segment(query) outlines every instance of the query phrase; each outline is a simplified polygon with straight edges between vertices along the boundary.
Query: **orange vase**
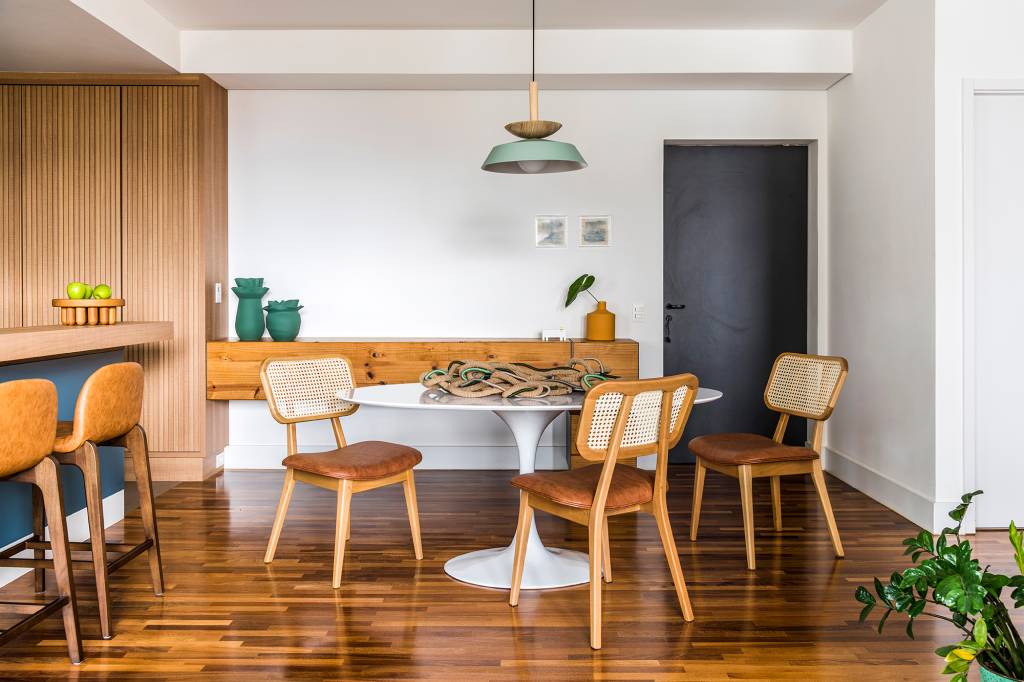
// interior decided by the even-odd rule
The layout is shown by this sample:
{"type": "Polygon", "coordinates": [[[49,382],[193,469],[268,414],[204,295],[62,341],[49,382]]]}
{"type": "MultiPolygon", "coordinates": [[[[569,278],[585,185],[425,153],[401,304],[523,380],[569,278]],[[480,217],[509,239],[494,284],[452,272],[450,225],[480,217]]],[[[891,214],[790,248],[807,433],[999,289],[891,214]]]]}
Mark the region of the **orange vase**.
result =
{"type": "Polygon", "coordinates": [[[615,315],[607,310],[606,301],[597,301],[597,308],[586,316],[586,339],[592,341],[613,341],[615,338],[615,315]]]}

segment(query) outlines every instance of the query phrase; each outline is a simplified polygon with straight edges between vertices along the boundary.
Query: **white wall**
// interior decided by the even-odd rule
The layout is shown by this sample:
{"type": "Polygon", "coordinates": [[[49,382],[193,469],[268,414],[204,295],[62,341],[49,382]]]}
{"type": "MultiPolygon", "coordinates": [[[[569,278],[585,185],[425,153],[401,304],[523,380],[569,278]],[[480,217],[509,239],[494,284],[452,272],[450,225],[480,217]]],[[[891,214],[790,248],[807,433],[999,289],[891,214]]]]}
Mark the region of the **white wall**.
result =
{"type": "Polygon", "coordinates": [[[964,198],[965,176],[963,120],[965,80],[974,79],[1024,79],[1024,49],[1019,28],[1024,25],[1024,4],[1018,0],[938,0],[936,4],[935,133],[936,366],[936,478],[937,516],[941,519],[963,491],[974,486],[974,461],[965,461],[965,439],[973,441],[972,435],[964,430],[965,412],[969,415],[972,408],[963,398],[965,390],[969,402],[972,379],[964,374],[964,245],[966,236],[964,230],[964,198]]]}
{"type": "MultiPolygon", "coordinates": [[[[534,337],[542,327],[565,325],[571,334],[580,335],[586,302],[562,310],[565,286],[582,271],[597,274],[596,289],[619,316],[618,334],[639,340],[643,377],[661,373],[662,241],[662,157],[664,140],[818,140],[819,230],[827,223],[826,95],[822,92],[542,92],[541,115],[565,123],[557,138],[575,142],[591,166],[580,172],[538,176],[513,176],[483,172],[478,168],[492,145],[512,140],[501,126],[526,115],[526,92],[230,91],[229,114],[230,276],[264,276],[272,298],[300,298],[304,304],[302,336],[357,336],[534,337]],[[566,214],[570,221],[570,247],[564,250],[537,249],[532,245],[535,214],[566,214]],[[575,246],[580,214],[611,214],[613,246],[604,250],[575,246]],[[645,304],[649,321],[636,324],[629,319],[632,304],[645,304]]],[[[366,408],[347,421],[350,439],[389,438],[422,448],[430,465],[515,466],[511,437],[497,419],[375,412],[366,408]]],[[[270,419],[263,402],[233,402],[228,467],[277,465],[283,448],[284,431],[270,419]]],[[[331,441],[328,432],[310,427],[305,444],[320,447],[331,441]]],[[[555,463],[561,447],[550,445],[541,452],[541,465],[555,463]]]]}
{"type": "Polygon", "coordinates": [[[826,432],[826,468],[920,525],[931,526],[935,499],[935,288],[934,77],[934,3],[929,0],[890,0],[854,30],[854,73],[828,90],[830,214],[829,220],[828,351],[849,358],[850,378],[826,432]]]}

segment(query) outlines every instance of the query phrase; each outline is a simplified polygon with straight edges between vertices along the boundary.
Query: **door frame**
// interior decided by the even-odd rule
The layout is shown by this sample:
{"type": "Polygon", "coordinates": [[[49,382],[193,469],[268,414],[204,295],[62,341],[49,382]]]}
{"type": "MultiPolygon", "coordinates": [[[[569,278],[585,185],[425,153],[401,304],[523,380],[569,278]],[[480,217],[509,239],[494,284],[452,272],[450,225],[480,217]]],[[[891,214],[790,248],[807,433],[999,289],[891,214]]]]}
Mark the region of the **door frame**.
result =
{"type": "MultiPolygon", "coordinates": [[[[963,165],[962,190],[962,266],[963,270],[962,309],[963,322],[962,337],[962,475],[964,492],[975,490],[977,486],[976,367],[976,350],[975,345],[976,323],[974,299],[976,290],[975,213],[974,189],[975,181],[975,103],[978,96],[1024,95],[1024,79],[964,79],[962,94],[962,143],[963,165]]],[[[963,533],[973,533],[977,530],[975,509],[972,505],[963,522],[963,533]]]]}
{"type": "MultiPolygon", "coordinates": [[[[665,139],[661,149],[670,146],[802,146],[808,149],[807,207],[807,319],[806,344],[808,353],[827,353],[829,348],[828,337],[828,236],[827,165],[826,146],[818,139],[799,138],[795,139],[730,139],[665,139]]],[[[664,312],[664,286],[658,317],[664,312]]],[[[664,215],[662,206],[662,237],[664,234],[664,215]]],[[[662,153],[662,173],[664,177],[664,153],[662,153]]],[[[664,242],[662,248],[662,267],[664,262],[664,242]]],[[[828,448],[823,447],[823,459],[828,448]]],[[[827,470],[827,460],[822,460],[827,470]]],[[[764,379],[767,380],[767,368],[764,379]]]]}

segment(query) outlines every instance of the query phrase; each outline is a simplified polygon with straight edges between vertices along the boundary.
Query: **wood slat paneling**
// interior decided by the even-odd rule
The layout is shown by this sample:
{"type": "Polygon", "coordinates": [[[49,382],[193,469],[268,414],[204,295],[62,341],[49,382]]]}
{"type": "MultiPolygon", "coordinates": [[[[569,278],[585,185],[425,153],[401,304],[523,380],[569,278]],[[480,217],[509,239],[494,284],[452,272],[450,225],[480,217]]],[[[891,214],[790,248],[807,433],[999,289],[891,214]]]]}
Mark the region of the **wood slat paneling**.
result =
{"type": "MultiPolygon", "coordinates": [[[[204,272],[203,289],[198,293],[205,302],[205,341],[226,337],[228,333],[228,307],[226,302],[215,304],[215,284],[221,283],[225,294],[227,290],[228,264],[227,152],[227,91],[208,78],[203,77],[198,87],[199,99],[198,122],[199,144],[199,200],[204,272]]],[[[215,457],[228,445],[228,403],[221,401],[204,401],[204,450],[205,454],[204,471],[207,475],[215,469],[215,457]]],[[[206,377],[206,356],[203,352],[201,379],[206,377]]],[[[194,390],[202,392],[201,383],[194,390]]]]}
{"type": "Polygon", "coordinates": [[[0,86],[0,328],[22,326],[22,105],[23,88],[19,86],[0,86]]]}
{"type": "Polygon", "coordinates": [[[201,256],[197,163],[197,88],[188,87],[154,86],[128,86],[122,88],[124,243],[124,296],[130,303],[125,309],[125,320],[170,320],[174,322],[174,340],[134,347],[127,351],[128,358],[142,363],[146,369],[146,388],[142,423],[146,425],[151,451],[198,453],[202,450],[203,408],[203,346],[206,337],[202,297],[203,275],[201,256]]]}
{"type": "Polygon", "coordinates": [[[265,358],[336,354],[346,357],[352,364],[357,386],[416,382],[427,368],[445,367],[453,359],[480,359],[524,362],[541,366],[548,366],[565,363],[571,355],[571,342],[493,339],[489,340],[428,340],[256,342],[216,341],[207,343],[207,398],[213,400],[264,400],[260,385],[259,368],[265,358]]]}
{"type": "Polygon", "coordinates": [[[22,324],[28,326],[55,324],[59,320],[50,300],[61,295],[68,280],[110,284],[116,295],[121,289],[120,138],[119,87],[23,86],[22,159],[22,250],[24,258],[22,324]]]}

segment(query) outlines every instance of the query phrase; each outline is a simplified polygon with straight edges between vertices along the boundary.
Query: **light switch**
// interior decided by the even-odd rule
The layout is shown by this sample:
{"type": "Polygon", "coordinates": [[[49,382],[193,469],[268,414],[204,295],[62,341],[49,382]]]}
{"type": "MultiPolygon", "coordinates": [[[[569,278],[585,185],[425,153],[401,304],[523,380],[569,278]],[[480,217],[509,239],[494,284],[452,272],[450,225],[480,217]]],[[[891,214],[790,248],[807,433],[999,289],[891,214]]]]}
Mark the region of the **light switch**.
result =
{"type": "Polygon", "coordinates": [[[222,303],[222,286],[220,282],[216,282],[215,285],[215,292],[214,290],[215,298],[215,304],[219,304],[222,303]]]}
{"type": "Polygon", "coordinates": [[[644,304],[633,304],[633,312],[632,316],[634,321],[638,322],[642,322],[646,320],[646,312],[644,304]]]}

